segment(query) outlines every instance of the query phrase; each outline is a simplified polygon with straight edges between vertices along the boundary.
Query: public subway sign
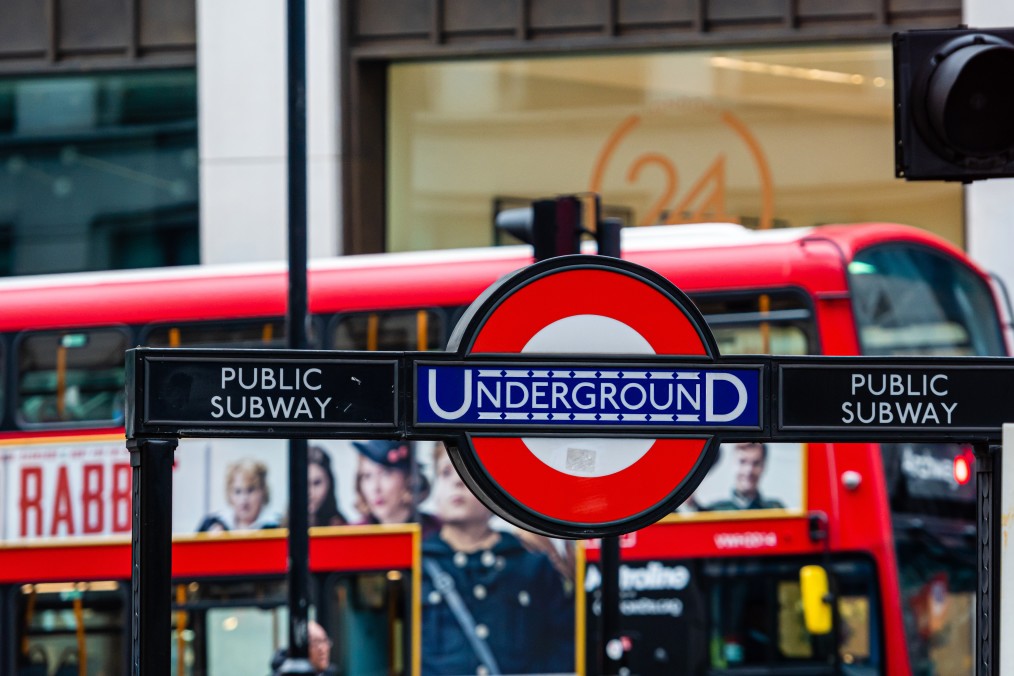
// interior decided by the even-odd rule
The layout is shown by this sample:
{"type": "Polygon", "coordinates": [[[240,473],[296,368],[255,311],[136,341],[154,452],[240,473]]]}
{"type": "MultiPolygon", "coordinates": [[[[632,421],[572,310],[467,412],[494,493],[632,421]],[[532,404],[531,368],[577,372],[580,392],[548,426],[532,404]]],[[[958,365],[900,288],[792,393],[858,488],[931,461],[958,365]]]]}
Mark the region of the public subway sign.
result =
{"type": "Polygon", "coordinates": [[[396,426],[398,360],[390,357],[377,359],[374,353],[351,360],[305,352],[291,352],[245,351],[242,357],[235,357],[235,351],[201,350],[190,351],[165,350],[147,357],[137,366],[145,371],[139,381],[153,385],[144,388],[141,408],[145,411],[145,424],[149,426],[179,426],[185,437],[187,427],[259,430],[266,436],[275,436],[274,428],[307,430],[318,436],[317,430],[353,428],[357,430],[376,428],[390,430],[396,426]]]}
{"type": "Polygon", "coordinates": [[[779,384],[782,399],[778,421],[778,430],[803,432],[818,430],[830,435],[852,434],[869,435],[871,431],[910,434],[916,432],[932,434],[945,430],[949,434],[996,434],[1004,421],[1014,420],[1014,367],[1009,359],[936,358],[930,359],[912,359],[904,362],[894,359],[845,359],[817,364],[782,364],[779,368],[779,384]]]}
{"type": "Polygon", "coordinates": [[[1002,424],[1014,418],[1014,361],[1006,358],[901,358],[721,356],[703,316],[682,292],[655,272],[622,260],[590,256],[568,256],[537,263],[497,282],[466,310],[443,353],[139,348],[127,352],[127,438],[217,437],[438,439],[444,442],[463,481],[491,510],[512,523],[552,536],[585,538],[619,534],[640,528],[671,512],[694,491],[713,461],[719,443],[730,441],[1000,441],[1002,424]]]}

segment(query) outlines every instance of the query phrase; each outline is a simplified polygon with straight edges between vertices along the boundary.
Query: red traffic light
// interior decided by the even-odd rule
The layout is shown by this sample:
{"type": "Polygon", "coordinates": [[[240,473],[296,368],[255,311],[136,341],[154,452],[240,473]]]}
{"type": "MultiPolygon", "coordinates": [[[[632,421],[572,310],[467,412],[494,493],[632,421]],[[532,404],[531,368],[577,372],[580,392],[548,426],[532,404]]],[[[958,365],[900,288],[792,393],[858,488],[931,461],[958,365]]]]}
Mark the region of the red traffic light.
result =
{"type": "Polygon", "coordinates": [[[1014,176],[1014,89],[1009,85],[1014,77],[1014,29],[983,30],[956,29],[912,31],[895,34],[894,41],[896,175],[911,180],[954,180],[969,181],[987,178],[1014,176]]]}
{"type": "Polygon", "coordinates": [[[959,486],[964,486],[970,481],[974,467],[974,454],[969,451],[965,451],[954,458],[953,467],[953,477],[959,486]]]}

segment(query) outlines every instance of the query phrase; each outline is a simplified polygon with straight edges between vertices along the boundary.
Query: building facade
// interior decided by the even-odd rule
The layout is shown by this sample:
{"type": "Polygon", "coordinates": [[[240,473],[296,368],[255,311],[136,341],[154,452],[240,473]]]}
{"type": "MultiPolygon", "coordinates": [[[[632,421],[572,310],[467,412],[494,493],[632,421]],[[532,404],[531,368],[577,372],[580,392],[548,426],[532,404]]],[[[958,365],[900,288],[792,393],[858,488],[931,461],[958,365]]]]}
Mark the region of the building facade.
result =
{"type": "MultiPolygon", "coordinates": [[[[495,212],[558,193],[598,192],[607,211],[631,226],[727,220],[758,228],[796,227],[828,222],[895,221],[918,225],[947,237],[1007,279],[1003,219],[1010,199],[1007,180],[967,185],[934,182],[910,183],[894,178],[891,34],[917,28],[1014,25],[1014,11],[983,0],[666,0],[306,0],[310,256],[497,244],[492,222],[495,212]]],[[[285,4],[282,0],[8,0],[1,9],[0,34],[0,274],[174,264],[283,259],[286,239],[285,4]]]]}

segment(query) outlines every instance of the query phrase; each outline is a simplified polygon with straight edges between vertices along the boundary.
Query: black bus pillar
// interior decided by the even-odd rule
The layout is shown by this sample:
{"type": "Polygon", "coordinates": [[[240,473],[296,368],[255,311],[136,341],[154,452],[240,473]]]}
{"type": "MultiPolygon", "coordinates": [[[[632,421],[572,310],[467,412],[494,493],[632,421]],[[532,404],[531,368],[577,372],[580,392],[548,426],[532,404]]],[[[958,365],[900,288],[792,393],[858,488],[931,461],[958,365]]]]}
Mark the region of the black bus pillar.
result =
{"type": "Polygon", "coordinates": [[[131,646],[131,676],[170,676],[171,627],[171,593],[172,477],[173,457],[179,440],[135,438],[126,442],[131,455],[132,477],[131,646]]]}
{"type": "Polygon", "coordinates": [[[999,676],[1000,638],[999,634],[1001,601],[1000,590],[1001,514],[1001,466],[1002,458],[1000,445],[974,444],[976,474],[977,506],[977,545],[978,575],[976,606],[976,634],[977,638],[975,675],[980,676],[999,676]]]}

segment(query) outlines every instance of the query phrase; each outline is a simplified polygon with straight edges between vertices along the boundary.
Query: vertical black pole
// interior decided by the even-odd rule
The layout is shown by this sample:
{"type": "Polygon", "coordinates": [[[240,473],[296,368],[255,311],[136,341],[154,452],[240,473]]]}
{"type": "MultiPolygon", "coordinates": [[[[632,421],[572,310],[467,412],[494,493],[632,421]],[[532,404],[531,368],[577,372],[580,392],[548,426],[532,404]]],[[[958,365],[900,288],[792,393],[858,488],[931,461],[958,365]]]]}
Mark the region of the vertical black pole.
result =
{"type": "MultiPolygon", "coordinates": [[[[601,642],[600,656],[602,667],[602,673],[607,675],[618,674],[624,660],[625,647],[621,641],[621,625],[619,575],[621,549],[618,535],[601,538],[602,593],[601,642]]],[[[582,200],[582,220],[586,230],[591,226],[594,230],[598,246],[597,254],[621,258],[619,234],[621,225],[614,221],[607,224],[602,218],[600,196],[596,194],[589,199],[582,200]]]]}
{"type": "Polygon", "coordinates": [[[287,58],[288,132],[288,263],[289,270],[288,331],[289,348],[305,349],[307,345],[307,180],[306,71],[305,0],[288,0],[287,24],[288,42],[287,58]]]}
{"type": "Polygon", "coordinates": [[[173,454],[178,440],[132,439],[126,443],[131,455],[132,477],[132,541],[131,676],[169,676],[171,652],[171,550],[172,476],[173,454]]]}
{"type": "Polygon", "coordinates": [[[975,453],[977,497],[977,539],[978,577],[976,607],[976,633],[978,641],[975,672],[976,676],[995,676],[999,675],[1000,578],[1000,548],[998,544],[1001,533],[1001,525],[998,517],[1001,513],[1001,447],[979,444],[974,447],[975,453]]]}
{"type": "MultiPolygon", "coordinates": [[[[305,349],[307,345],[307,149],[306,116],[306,21],[305,0],[287,0],[288,197],[288,267],[289,273],[288,320],[288,346],[293,349],[305,349]]],[[[289,486],[288,587],[290,620],[289,631],[289,656],[280,669],[281,674],[313,674],[308,658],[309,556],[307,485],[307,444],[304,438],[289,441],[289,486]]]]}
{"type": "Polygon", "coordinates": [[[990,619],[991,633],[994,637],[990,650],[995,674],[999,674],[1001,666],[1000,656],[1001,652],[1001,600],[1003,591],[1001,586],[1002,574],[1001,556],[1003,551],[1001,544],[1003,535],[1003,462],[1002,445],[990,445],[989,451],[993,459],[992,468],[992,513],[997,517],[993,519],[991,537],[994,544],[991,550],[991,580],[993,591],[993,613],[990,619]]]}
{"type": "Polygon", "coordinates": [[[619,580],[620,546],[618,536],[602,537],[600,550],[602,572],[601,603],[601,626],[600,647],[601,673],[605,675],[617,674],[622,661],[622,645],[619,640],[621,631],[619,603],[620,599],[619,580]]]}

